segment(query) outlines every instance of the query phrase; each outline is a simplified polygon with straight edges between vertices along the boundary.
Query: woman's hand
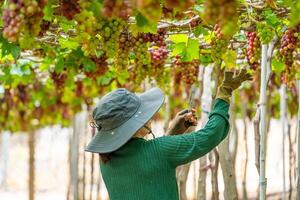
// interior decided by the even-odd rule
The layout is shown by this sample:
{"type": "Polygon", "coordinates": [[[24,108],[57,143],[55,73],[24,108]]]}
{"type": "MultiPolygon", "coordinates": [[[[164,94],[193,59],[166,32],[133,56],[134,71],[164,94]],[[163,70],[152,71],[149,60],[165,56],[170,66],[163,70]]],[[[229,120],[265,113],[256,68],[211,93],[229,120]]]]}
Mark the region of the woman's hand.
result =
{"type": "Polygon", "coordinates": [[[172,121],[170,126],[166,134],[169,135],[174,135],[183,134],[189,127],[198,125],[197,124],[197,119],[195,115],[195,109],[190,110],[186,109],[185,110],[178,112],[174,120],[172,121]]]}
{"type": "Polygon", "coordinates": [[[221,85],[219,86],[217,96],[216,98],[218,98],[222,99],[227,102],[230,103],[230,98],[232,94],[233,90],[237,89],[244,81],[252,80],[252,76],[249,74],[248,74],[246,69],[236,70],[236,75],[234,75],[234,72],[230,71],[225,71],[224,74],[224,79],[221,85]]]}

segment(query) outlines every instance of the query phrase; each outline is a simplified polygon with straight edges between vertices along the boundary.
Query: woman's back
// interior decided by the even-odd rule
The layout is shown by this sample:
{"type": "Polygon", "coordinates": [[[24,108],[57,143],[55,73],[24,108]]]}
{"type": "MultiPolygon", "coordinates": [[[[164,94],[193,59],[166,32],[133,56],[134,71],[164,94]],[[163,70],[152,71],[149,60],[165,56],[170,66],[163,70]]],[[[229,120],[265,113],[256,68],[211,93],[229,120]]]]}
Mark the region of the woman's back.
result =
{"type": "Polygon", "coordinates": [[[115,152],[111,160],[104,164],[101,164],[101,172],[109,193],[111,200],[136,200],[140,199],[147,200],[159,199],[168,200],[174,200],[178,199],[177,185],[176,181],[175,170],[176,167],[171,165],[159,155],[156,147],[155,140],[147,140],[140,138],[133,138],[124,146],[115,152]]]}

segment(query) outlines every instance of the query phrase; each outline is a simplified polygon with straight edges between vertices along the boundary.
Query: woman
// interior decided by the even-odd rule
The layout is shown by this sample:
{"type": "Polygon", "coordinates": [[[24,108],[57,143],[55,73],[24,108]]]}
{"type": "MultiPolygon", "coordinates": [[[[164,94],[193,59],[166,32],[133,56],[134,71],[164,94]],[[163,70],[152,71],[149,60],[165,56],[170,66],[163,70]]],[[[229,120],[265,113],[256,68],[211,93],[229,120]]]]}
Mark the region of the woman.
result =
{"type": "Polygon", "coordinates": [[[176,117],[168,132],[170,135],[148,140],[143,138],[147,133],[151,133],[149,122],[153,116],[159,109],[164,101],[164,96],[160,89],[154,88],[138,96],[124,89],[118,89],[105,95],[98,103],[93,112],[93,118],[98,129],[97,133],[85,150],[94,153],[99,153],[103,160],[100,166],[101,172],[111,200],[178,200],[178,193],[175,172],[176,167],[180,165],[185,164],[199,158],[213,149],[227,136],[229,128],[229,117],[228,112],[232,91],[238,88],[243,81],[252,79],[250,75],[246,73],[246,70],[240,70],[235,77],[232,72],[225,72],[224,80],[218,89],[217,97],[212,110],[209,115],[209,120],[203,129],[186,134],[181,134],[188,128],[186,121],[187,119],[193,122],[192,113],[182,112],[176,117]]]}

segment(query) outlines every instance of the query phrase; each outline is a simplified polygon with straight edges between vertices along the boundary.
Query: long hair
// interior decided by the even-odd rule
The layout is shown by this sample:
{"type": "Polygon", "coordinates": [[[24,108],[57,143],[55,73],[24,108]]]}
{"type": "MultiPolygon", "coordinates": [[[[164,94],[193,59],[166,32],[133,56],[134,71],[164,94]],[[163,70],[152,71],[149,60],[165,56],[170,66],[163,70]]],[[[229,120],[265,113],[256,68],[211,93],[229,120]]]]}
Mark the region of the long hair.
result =
{"type": "Polygon", "coordinates": [[[113,155],[113,152],[109,153],[104,153],[100,154],[99,152],[99,156],[102,164],[103,162],[104,164],[111,160],[113,155]]]}

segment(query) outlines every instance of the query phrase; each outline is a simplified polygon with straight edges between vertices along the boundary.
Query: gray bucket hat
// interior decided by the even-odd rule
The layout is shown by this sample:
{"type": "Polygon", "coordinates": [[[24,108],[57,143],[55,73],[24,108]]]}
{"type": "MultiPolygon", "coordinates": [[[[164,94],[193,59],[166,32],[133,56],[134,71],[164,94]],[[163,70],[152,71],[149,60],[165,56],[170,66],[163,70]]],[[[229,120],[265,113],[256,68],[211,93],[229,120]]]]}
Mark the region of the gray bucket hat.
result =
{"type": "Polygon", "coordinates": [[[85,151],[96,153],[107,153],[115,151],[125,144],[137,131],[145,125],[160,108],[164,101],[164,96],[162,91],[158,88],[153,88],[145,92],[138,95],[132,93],[125,89],[121,88],[122,89],[117,89],[107,94],[100,99],[93,111],[93,118],[97,127],[98,131],[87,146],[85,151]]]}

